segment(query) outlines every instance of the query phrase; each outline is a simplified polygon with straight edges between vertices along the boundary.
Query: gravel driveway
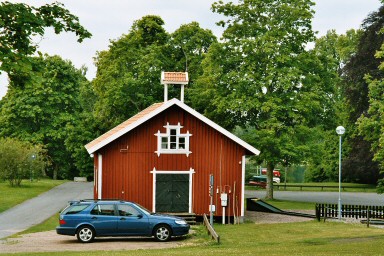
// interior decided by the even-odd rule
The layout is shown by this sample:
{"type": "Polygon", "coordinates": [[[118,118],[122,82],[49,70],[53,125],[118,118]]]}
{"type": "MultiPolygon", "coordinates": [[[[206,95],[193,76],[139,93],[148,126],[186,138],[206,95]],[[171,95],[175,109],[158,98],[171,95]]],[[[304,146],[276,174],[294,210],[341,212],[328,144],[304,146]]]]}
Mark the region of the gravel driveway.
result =
{"type": "Polygon", "coordinates": [[[178,239],[174,239],[168,242],[157,242],[150,238],[131,238],[133,237],[125,238],[96,238],[93,243],[84,244],[79,242],[78,241],[75,236],[67,236],[57,235],[55,231],[49,231],[45,232],[42,232],[27,234],[17,238],[9,238],[5,240],[0,240],[0,254],[5,253],[41,252],[73,251],[101,251],[124,250],[153,249],[160,249],[177,247],[186,244],[187,239],[183,238],[178,239]]]}

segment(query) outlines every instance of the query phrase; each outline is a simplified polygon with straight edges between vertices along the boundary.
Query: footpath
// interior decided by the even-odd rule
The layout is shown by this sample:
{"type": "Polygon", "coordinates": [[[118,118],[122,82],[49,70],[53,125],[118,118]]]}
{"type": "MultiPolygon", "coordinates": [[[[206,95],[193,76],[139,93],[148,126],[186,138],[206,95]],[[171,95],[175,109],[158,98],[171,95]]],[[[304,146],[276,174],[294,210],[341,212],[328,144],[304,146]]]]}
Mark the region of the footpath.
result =
{"type": "Polygon", "coordinates": [[[42,222],[62,210],[67,205],[68,201],[93,198],[93,182],[67,182],[52,189],[36,197],[26,201],[0,214],[0,239],[17,233],[29,228],[42,222]]]}

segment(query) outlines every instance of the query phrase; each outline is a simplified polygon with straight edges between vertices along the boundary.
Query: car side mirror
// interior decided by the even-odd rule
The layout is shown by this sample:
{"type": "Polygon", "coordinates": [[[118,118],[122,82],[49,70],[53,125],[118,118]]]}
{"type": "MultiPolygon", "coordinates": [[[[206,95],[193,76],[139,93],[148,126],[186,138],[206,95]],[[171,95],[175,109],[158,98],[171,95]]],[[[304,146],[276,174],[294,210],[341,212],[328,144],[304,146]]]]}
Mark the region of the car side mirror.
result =
{"type": "Polygon", "coordinates": [[[143,215],[142,214],[138,214],[137,216],[139,219],[143,218],[143,215]]]}

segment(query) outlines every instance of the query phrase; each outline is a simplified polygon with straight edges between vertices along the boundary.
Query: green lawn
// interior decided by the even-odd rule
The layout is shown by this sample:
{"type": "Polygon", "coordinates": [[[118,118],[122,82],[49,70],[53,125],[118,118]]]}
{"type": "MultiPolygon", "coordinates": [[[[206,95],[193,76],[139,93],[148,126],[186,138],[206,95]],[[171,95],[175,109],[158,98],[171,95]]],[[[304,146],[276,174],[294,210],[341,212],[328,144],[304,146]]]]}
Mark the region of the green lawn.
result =
{"type": "Polygon", "coordinates": [[[315,210],[315,207],[316,203],[306,202],[287,201],[283,200],[278,200],[274,199],[272,200],[268,200],[262,199],[266,202],[280,209],[285,210],[315,210]]]}
{"type": "Polygon", "coordinates": [[[28,180],[23,180],[20,187],[11,187],[8,182],[0,182],[0,213],[6,210],[31,198],[38,196],[38,195],[47,191],[56,186],[67,181],[59,180],[42,179],[40,180],[31,182],[28,180]]]}
{"type": "Polygon", "coordinates": [[[195,226],[196,234],[192,235],[186,239],[182,241],[184,245],[178,248],[157,250],[117,251],[95,251],[73,252],[23,254],[11,254],[14,255],[128,255],[186,255],[289,255],[382,255],[382,245],[384,242],[384,230],[372,227],[368,229],[365,225],[359,224],[349,224],[334,222],[324,222],[311,221],[307,222],[272,224],[261,224],[247,223],[239,225],[225,225],[215,224],[214,226],[221,239],[221,244],[217,244],[210,240],[203,226],[195,226]]]}

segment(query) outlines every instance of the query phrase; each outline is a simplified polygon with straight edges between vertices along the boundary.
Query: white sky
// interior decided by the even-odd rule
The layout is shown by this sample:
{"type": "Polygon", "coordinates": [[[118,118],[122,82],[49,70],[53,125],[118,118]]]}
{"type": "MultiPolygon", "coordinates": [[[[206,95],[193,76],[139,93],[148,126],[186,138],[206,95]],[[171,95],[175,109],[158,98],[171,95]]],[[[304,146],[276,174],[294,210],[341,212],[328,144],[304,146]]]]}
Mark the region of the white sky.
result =
{"type": "MultiPolygon", "coordinates": [[[[127,34],[132,25],[133,21],[150,14],[159,15],[165,22],[165,29],[171,33],[184,24],[197,21],[203,29],[211,29],[219,39],[222,30],[214,24],[220,20],[220,16],[213,13],[210,9],[214,0],[110,0],[58,0],[73,14],[78,16],[82,25],[93,34],[92,38],[84,40],[81,44],[76,42],[76,37],[70,33],[56,35],[49,29],[40,43],[39,51],[52,55],[56,54],[65,59],[69,59],[78,69],[83,65],[88,67],[87,77],[91,80],[95,77],[96,68],[92,63],[97,51],[108,49],[109,40],[118,38],[123,34],[127,34]]],[[[359,28],[364,18],[371,12],[378,10],[381,4],[379,0],[313,0],[316,4],[314,8],[316,12],[313,22],[313,29],[319,32],[319,36],[324,35],[329,29],[334,29],[340,34],[351,28],[359,28]]],[[[21,2],[36,6],[54,2],[45,0],[7,0],[14,3],[21,2]]],[[[0,79],[0,98],[6,94],[7,82],[6,76],[2,75],[0,79]]]]}

